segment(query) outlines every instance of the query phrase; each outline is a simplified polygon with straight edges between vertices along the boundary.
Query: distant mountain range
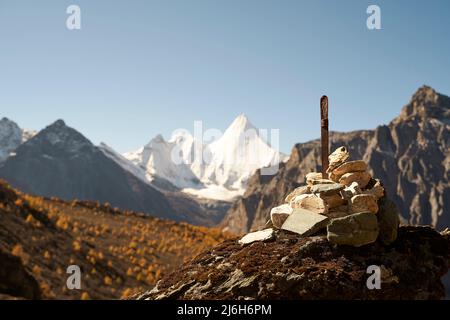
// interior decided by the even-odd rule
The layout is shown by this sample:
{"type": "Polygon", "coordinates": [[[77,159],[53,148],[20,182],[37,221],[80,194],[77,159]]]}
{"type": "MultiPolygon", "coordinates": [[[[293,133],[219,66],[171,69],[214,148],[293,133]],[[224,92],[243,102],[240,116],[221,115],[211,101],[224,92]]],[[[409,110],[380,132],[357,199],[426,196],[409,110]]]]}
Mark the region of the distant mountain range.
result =
{"type": "Polygon", "coordinates": [[[96,200],[102,203],[108,202],[113,206],[131,210],[150,212],[158,216],[163,216],[177,220],[169,203],[162,193],[149,185],[141,181],[129,172],[123,169],[109,158],[105,156],[103,152],[77,131],[67,126],[61,119],[42,130],[32,138],[19,146],[0,168],[0,176],[17,188],[25,192],[33,194],[64,199],[96,200]]]}
{"type": "Polygon", "coordinates": [[[198,225],[213,225],[220,222],[230,205],[230,200],[244,193],[247,180],[258,168],[276,162],[286,157],[273,149],[260,137],[257,129],[253,127],[245,116],[241,115],[235,120],[222,137],[209,145],[197,143],[189,133],[176,133],[168,143],[159,135],[145,146],[136,151],[122,155],[103,143],[98,146],[94,145],[80,133],[59,120],[37,133],[20,129],[18,125],[5,117],[0,124],[1,151],[4,156],[0,164],[0,176],[17,188],[27,193],[49,197],[56,197],[67,200],[76,199],[106,202],[118,208],[143,212],[177,221],[184,221],[198,225]],[[195,148],[211,159],[202,161],[195,159],[195,148]],[[173,159],[175,150],[179,152],[181,162],[173,159]],[[261,155],[255,159],[254,154],[261,155]]]}
{"type": "Polygon", "coordinates": [[[258,169],[273,164],[277,166],[279,162],[287,160],[286,156],[271,147],[261,136],[259,129],[253,126],[245,115],[241,114],[234,120],[221,137],[209,144],[195,138],[188,132],[184,130],[176,131],[169,141],[165,141],[163,137],[159,135],[151,140],[148,144],[133,152],[125,153],[124,157],[132,162],[143,171],[140,175],[151,181],[157,176],[168,181],[185,192],[193,194],[203,198],[210,198],[220,200],[231,200],[244,194],[248,179],[258,169]]]}
{"type": "MultiPolygon", "coordinates": [[[[107,202],[122,209],[139,211],[177,221],[185,221],[193,224],[211,226],[219,223],[229,231],[244,232],[262,225],[267,221],[271,208],[281,203],[287,193],[304,182],[306,173],[320,170],[320,141],[316,140],[295,145],[289,158],[272,148],[244,115],[239,115],[219,139],[209,144],[198,141],[188,132],[179,129],[167,142],[161,135],[156,137],[140,149],[122,155],[106,144],[94,145],[80,133],[59,120],[37,133],[19,128],[17,124],[5,118],[0,121],[0,176],[22,191],[42,196],[107,202]],[[280,161],[280,168],[276,175],[261,175],[260,168],[280,161]],[[204,161],[199,161],[197,156],[200,151],[204,161]]],[[[449,181],[450,157],[449,149],[450,141],[450,98],[424,86],[417,91],[398,116],[387,125],[382,125],[373,130],[362,130],[345,133],[331,132],[331,149],[344,145],[348,147],[353,159],[363,159],[368,163],[372,174],[383,181],[389,196],[399,206],[403,221],[413,224],[429,224],[439,228],[450,226],[450,185],[449,181]]]]}
{"type": "MultiPolygon", "coordinates": [[[[412,97],[410,101],[402,110],[400,114],[387,125],[382,125],[373,130],[364,130],[345,133],[332,132],[330,136],[332,150],[340,146],[347,146],[353,159],[362,159],[369,164],[370,171],[374,177],[381,179],[389,196],[398,206],[404,223],[432,225],[439,229],[450,227],[450,105],[450,98],[437,92],[429,87],[423,85],[412,97]]],[[[295,145],[288,161],[282,164],[278,174],[273,176],[264,176],[257,172],[250,179],[244,196],[233,205],[222,223],[226,230],[241,233],[263,226],[269,218],[271,208],[283,203],[286,195],[296,187],[304,183],[306,174],[312,171],[321,172],[320,140],[312,141],[295,145]]]]}

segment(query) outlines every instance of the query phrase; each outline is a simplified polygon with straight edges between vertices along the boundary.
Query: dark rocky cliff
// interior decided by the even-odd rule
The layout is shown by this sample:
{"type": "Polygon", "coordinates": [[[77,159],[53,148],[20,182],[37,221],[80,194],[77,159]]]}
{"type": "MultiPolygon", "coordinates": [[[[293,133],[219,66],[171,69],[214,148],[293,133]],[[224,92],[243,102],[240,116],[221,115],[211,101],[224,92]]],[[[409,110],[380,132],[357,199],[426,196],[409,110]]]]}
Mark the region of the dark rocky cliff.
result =
{"type": "MultiPolygon", "coordinates": [[[[331,151],[342,145],[347,146],[353,159],[362,159],[369,164],[369,170],[372,175],[383,181],[388,197],[394,201],[399,209],[404,223],[432,225],[440,230],[450,225],[450,214],[448,210],[450,203],[450,184],[449,180],[450,164],[450,98],[440,94],[431,88],[424,86],[415,93],[408,104],[403,108],[399,116],[387,125],[382,125],[373,130],[357,131],[346,133],[331,133],[331,151]]],[[[245,194],[228,212],[221,225],[229,231],[241,233],[261,227],[269,219],[270,209],[283,202],[285,195],[304,182],[307,173],[321,170],[320,141],[316,140],[295,145],[288,162],[282,165],[276,176],[262,176],[258,170],[251,179],[245,194]]]]}

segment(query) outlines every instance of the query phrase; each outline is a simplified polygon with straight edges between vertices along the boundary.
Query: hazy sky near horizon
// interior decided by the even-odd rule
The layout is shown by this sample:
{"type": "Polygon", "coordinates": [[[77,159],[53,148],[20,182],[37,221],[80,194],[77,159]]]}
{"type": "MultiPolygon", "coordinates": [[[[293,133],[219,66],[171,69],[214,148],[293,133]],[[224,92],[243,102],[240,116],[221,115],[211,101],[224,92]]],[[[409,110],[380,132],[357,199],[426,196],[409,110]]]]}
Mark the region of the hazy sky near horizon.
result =
{"type": "Polygon", "coordinates": [[[330,100],[330,129],[340,131],[372,128],[387,123],[398,114],[417,88],[426,83],[444,94],[450,95],[450,0],[407,0],[383,1],[347,0],[343,1],[257,0],[163,0],[159,1],[53,0],[32,1],[14,0],[0,0],[0,115],[13,119],[22,127],[39,130],[60,117],[95,143],[105,142],[120,152],[135,150],[160,132],[167,139],[176,128],[185,128],[193,132],[194,120],[201,120],[205,129],[211,128],[224,129],[241,113],[246,113],[255,126],[267,129],[280,128],[280,149],[288,154],[295,143],[317,138],[320,134],[318,109],[320,96],[327,93],[330,100]],[[66,28],[67,8],[71,3],[81,7],[81,30],[70,31],[66,28]],[[380,5],[382,30],[368,30],[366,26],[367,8],[370,4],[380,5]]]}

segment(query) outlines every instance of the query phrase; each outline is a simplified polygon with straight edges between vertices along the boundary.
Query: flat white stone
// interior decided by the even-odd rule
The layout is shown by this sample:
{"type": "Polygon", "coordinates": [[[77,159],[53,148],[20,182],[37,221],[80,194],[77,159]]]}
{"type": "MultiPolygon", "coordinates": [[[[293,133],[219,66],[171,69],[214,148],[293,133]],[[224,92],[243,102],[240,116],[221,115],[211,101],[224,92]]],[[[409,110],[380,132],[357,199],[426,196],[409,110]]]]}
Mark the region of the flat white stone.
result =
{"type": "Polygon", "coordinates": [[[287,218],[293,211],[292,207],[288,204],[285,204],[272,208],[270,213],[271,219],[273,226],[277,228],[281,228],[282,225],[287,218]]]}
{"type": "Polygon", "coordinates": [[[285,198],[285,202],[288,203],[289,203],[296,197],[303,194],[307,194],[310,193],[309,186],[302,186],[295,189],[285,198]]]}
{"type": "Polygon", "coordinates": [[[278,206],[271,209],[271,214],[277,213],[290,214],[291,214],[293,210],[289,204],[284,204],[279,206],[278,206]]]}
{"type": "Polygon", "coordinates": [[[307,236],[311,235],[315,233],[321,229],[326,227],[329,221],[329,218],[320,214],[302,208],[298,208],[293,211],[291,215],[287,218],[282,227],[283,230],[294,232],[303,236],[307,236]]]}
{"type": "Polygon", "coordinates": [[[322,173],[315,172],[311,172],[307,174],[306,175],[306,181],[310,181],[315,180],[322,179],[322,173]]]}
{"type": "Polygon", "coordinates": [[[321,214],[325,214],[329,211],[327,205],[324,200],[318,197],[317,195],[313,194],[309,194],[305,195],[297,196],[291,203],[292,208],[294,209],[301,208],[312,211],[313,212],[321,214]]]}
{"type": "Polygon", "coordinates": [[[356,160],[354,161],[349,161],[342,164],[333,170],[334,175],[339,177],[347,173],[354,172],[362,171],[366,171],[367,169],[367,164],[362,160],[356,160]]]}
{"type": "Polygon", "coordinates": [[[292,201],[291,199],[290,205],[293,209],[298,208],[300,208],[301,204],[303,200],[303,199],[316,195],[310,194],[303,194],[298,196],[296,196],[292,201]]]}
{"type": "Polygon", "coordinates": [[[273,228],[268,228],[270,229],[267,229],[250,233],[241,238],[238,242],[241,244],[248,244],[257,241],[266,241],[274,238],[275,234],[273,228]]]}

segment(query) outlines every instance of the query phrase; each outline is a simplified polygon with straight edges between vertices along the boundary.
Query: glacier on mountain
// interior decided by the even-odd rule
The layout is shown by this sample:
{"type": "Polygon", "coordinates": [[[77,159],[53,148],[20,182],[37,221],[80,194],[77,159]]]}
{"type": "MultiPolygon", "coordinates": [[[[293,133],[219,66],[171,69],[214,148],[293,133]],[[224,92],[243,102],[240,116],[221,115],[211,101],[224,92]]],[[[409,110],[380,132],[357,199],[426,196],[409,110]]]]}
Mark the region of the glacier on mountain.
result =
{"type": "Polygon", "coordinates": [[[231,200],[243,194],[248,180],[257,169],[270,166],[277,167],[280,162],[288,160],[286,156],[268,144],[264,132],[254,127],[244,114],[238,116],[220,137],[211,143],[203,143],[198,137],[194,137],[186,130],[177,130],[167,142],[160,134],[154,138],[147,144],[136,151],[125,153],[123,156],[145,172],[145,177],[150,181],[156,176],[167,180],[185,192],[204,198],[219,200],[231,200]]]}
{"type": "MultiPolygon", "coordinates": [[[[194,129],[194,137],[188,130],[182,129],[175,130],[170,139],[166,141],[162,135],[158,135],[145,145],[136,151],[120,154],[103,142],[98,147],[105,155],[142,181],[157,187],[169,190],[175,189],[202,198],[217,200],[230,201],[242,195],[245,191],[248,180],[257,169],[264,168],[271,166],[277,168],[280,162],[287,160],[287,156],[281,153],[268,143],[264,130],[259,130],[253,126],[245,115],[239,115],[222,135],[219,130],[206,131],[198,136],[194,129]],[[210,137],[214,138],[212,142],[208,142],[210,137]]],[[[22,129],[13,121],[3,117],[0,121],[0,163],[4,162],[8,157],[13,156],[19,145],[29,140],[36,132],[22,129]]],[[[55,121],[54,129],[47,132],[46,139],[53,145],[70,149],[75,154],[81,151],[84,145],[81,140],[72,141],[70,146],[60,146],[65,140],[61,140],[58,128],[64,125],[63,120],[55,121]]]]}

